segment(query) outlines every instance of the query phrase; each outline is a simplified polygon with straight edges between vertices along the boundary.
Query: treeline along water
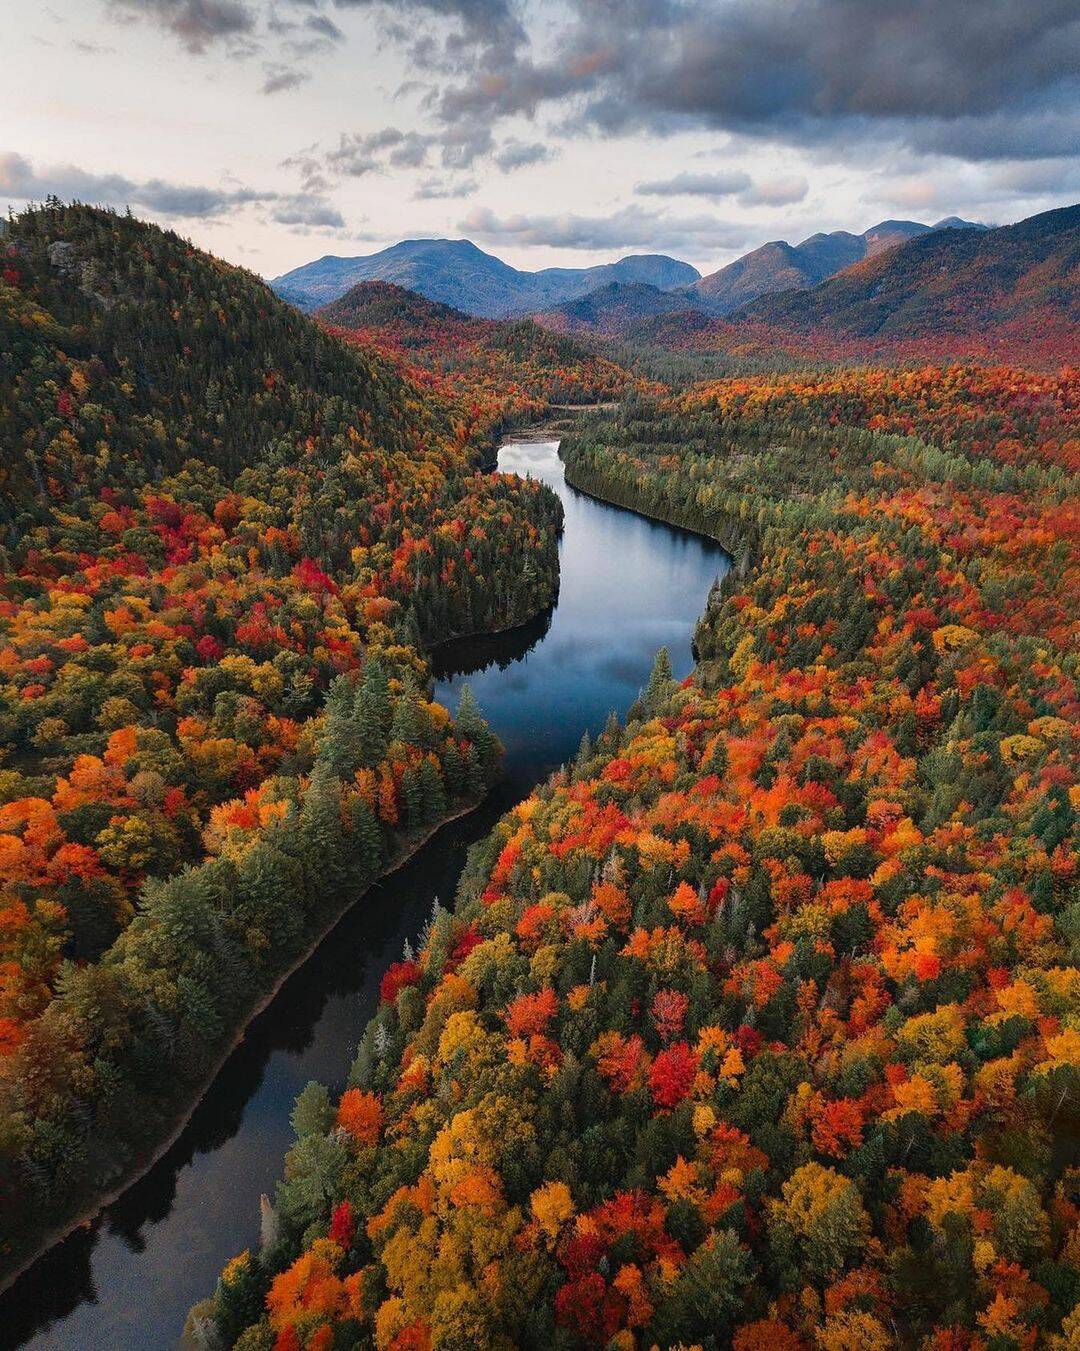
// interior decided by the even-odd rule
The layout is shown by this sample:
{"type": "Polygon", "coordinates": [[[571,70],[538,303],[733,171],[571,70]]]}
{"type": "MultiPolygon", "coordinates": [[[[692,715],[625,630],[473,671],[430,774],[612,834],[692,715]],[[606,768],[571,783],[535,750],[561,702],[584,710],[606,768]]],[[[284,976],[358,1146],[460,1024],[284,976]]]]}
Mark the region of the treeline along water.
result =
{"type": "Polygon", "coordinates": [[[707,540],[593,500],[566,485],[555,440],[504,444],[499,453],[500,470],[543,479],[561,496],[565,510],[559,601],[550,611],[511,634],[460,641],[439,651],[436,661],[436,697],[454,708],[461,684],[469,683],[507,750],[503,780],[481,810],[444,828],[410,863],[368,892],[251,1026],[172,1149],[93,1224],[45,1255],[0,1301],[0,1347],[139,1349],[174,1346],[190,1304],[208,1294],[228,1258],[258,1240],[258,1196],[272,1190],[292,1137],[289,1116],[294,1097],[311,1078],[336,1086],[343,1083],[361,1031],[377,1006],[381,973],[423,926],[436,898],[451,903],[467,848],[552,769],[574,756],[584,731],[599,732],[613,709],[622,716],[646,680],[657,648],[668,646],[676,676],[692,667],[691,636],[713,580],[727,570],[728,556],[707,540]]]}

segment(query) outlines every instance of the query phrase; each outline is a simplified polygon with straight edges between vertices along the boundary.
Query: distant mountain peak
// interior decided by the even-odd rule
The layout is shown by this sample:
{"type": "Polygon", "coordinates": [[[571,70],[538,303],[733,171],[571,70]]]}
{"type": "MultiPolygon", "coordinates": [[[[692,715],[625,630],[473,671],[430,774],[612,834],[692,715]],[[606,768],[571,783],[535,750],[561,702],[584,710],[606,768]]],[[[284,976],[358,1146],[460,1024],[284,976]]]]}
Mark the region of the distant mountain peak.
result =
{"type": "Polygon", "coordinates": [[[979,228],[954,216],[933,226],[901,219],[885,219],[859,234],[843,230],[815,233],[794,246],[783,240],[769,242],[695,283],[692,289],[714,313],[728,313],[764,295],[815,286],[863,259],[877,255],[912,239],[943,228],[979,228]]]}
{"type": "Polygon", "coordinates": [[[689,264],[661,254],[626,255],[615,262],[587,268],[548,268],[533,272],[515,268],[466,239],[405,239],[371,255],[349,258],[327,256],[274,279],[270,284],[279,294],[303,309],[313,310],[339,299],[360,281],[375,280],[391,282],[420,295],[477,316],[494,318],[540,310],[586,293],[609,281],[639,282],[667,289],[691,285],[701,275],[689,264]]]}
{"type": "Polygon", "coordinates": [[[932,228],[936,230],[953,229],[969,229],[982,231],[993,228],[983,223],[970,221],[955,215],[951,215],[936,222],[932,228]]]}
{"type": "Polygon", "coordinates": [[[961,221],[956,226],[942,222],[894,248],[875,254],[813,288],[761,296],[732,315],[731,323],[761,325],[779,346],[790,335],[820,337],[868,351],[912,342],[944,346],[985,341],[987,334],[1015,346],[1041,344],[1061,361],[1069,361],[1080,322],[1080,298],[1076,282],[1080,243],[1080,205],[1042,213],[1008,226],[992,228],[961,221]]]}

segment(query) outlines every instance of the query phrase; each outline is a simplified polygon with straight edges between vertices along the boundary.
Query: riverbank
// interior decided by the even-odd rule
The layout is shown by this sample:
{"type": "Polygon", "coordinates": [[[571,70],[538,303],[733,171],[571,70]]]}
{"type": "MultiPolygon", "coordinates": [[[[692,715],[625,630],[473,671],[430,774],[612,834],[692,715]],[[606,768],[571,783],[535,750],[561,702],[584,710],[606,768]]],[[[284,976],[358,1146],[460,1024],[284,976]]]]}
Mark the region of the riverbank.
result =
{"type": "Polygon", "coordinates": [[[293,974],[305,965],[353,907],[378,884],[398,871],[416,855],[444,828],[474,812],[485,799],[480,797],[468,802],[408,842],[360,892],[322,917],[310,942],[275,976],[271,985],[253,1001],[234,1033],[204,1072],[186,1087],[183,1104],[176,1109],[168,1135],[159,1144],[146,1146],[148,1151],[125,1172],[123,1178],[105,1195],[86,1201],[76,1215],[59,1223],[36,1243],[11,1272],[0,1275],[0,1296],[10,1289],[44,1254],[80,1229],[87,1227],[154,1167],[174,1145],[190,1121],[210,1087],[230,1057],[242,1043],[252,1022],[269,1007],[293,974]]]}
{"type": "MultiPolygon", "coordinates": [[[[685,531],[720,547],[736,564],[746,542],[726,538],[681,519],[676,511],[666,512],[656,509],[649,509],[630,500],[624,500],[608,486],[587,485],[586,476],[574,472],[564,458],[563,462],[566,482],[577,491],[595,501],[630,512],[652,521],[685,531]]],[[[744,574],[748,564],[740,563],[740,575],[744,574]]]]}
{"type": "Polygon", "coordinates": [[[247,1040],[237,1068],[216,1079],[177,1148],[92,1231],[60,1249],[19,1287],[1,1313],[36,1349],[59,1345],[108,1345],[119,1351],[166,1351],[194,1300],[205,1293],[228,1258],[251,1244],[259,1226],[254,1200],[274,1185],[265,1160],[280,1161],[294,1140],[288,1116],[296,1095],[310,1079],[341,1087],[355,1053],[355,1037],[378,1008],[379,976],[407,940],[415,943],[435,899],[452,904],[467,843],[486,831],[489,813],[508,810],[577,752],[583,731],[601,732],[612,709],[624,714],[645,684],[657,648],[665,645],[680,676],[692,669],[691,633],[717,575],[727,568],[727,560],[705,536],[682,532],[564,486],[563,468],[548,433],[533,440],[503,441],[499,470],[544,481],[562,499],[567,522],[560,554],[561,588],[553,611],[507,631],[493,653],[481,638],[436,651],[447,667],[434,672],[436,699],[451,709],[468,683],[488,723],[506,747],[500,783],[467,822],[413,853],[405,875],[344,915],[339,935],[308,961],[298,961],[296,978],[247,1040]],[[371,948],[371,925],[392,925],[395,914],[413,917],[382,949],[371,948]],[[265,1043],[266,1055],[247,1067],[244,1056],[265,1043]]]}

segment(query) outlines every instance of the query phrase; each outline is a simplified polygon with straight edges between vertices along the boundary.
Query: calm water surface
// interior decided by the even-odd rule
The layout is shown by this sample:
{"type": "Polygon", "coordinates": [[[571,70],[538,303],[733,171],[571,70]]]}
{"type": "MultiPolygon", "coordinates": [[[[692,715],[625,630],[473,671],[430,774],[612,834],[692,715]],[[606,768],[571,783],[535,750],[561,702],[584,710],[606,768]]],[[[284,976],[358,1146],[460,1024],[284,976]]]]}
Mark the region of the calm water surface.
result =
{"type": "Polygon", "coordinates": [[[565,484],[556,442],[510,442],[499,451],[499,469],[544,480],[561,496],[565,510],[559,602],[545,615],[509,636],[451,644],[438,654],[436,697],[453,707],[466,680],[507,749],[503,781],[480,810],[441,831],[412,862],[369,892],[287,984],[227,1062],[173,1149],[96,1222],[44,1256],[0,1302],[0,1347],[149,1351],[175,1346],[190,1305],[210,1292],[225,1261],[258,1239],[258,1194],[272,1191],[292,1136],[288,1118],[295,1096],[311,1078],[342,1086],[364,1024],[376,1009],[381,973],[423,926],[436,898],[452,901],[467,847],[489,830],[498,816],[576,751],[583,731],[600,732],[611,709],[622,715],[646,680],[657,648],[668,646],[676,675],[689,673],[691,632],[714,579],[726,571],[729,559],[719,548],[696,536],[592,500],[565,484]]]}

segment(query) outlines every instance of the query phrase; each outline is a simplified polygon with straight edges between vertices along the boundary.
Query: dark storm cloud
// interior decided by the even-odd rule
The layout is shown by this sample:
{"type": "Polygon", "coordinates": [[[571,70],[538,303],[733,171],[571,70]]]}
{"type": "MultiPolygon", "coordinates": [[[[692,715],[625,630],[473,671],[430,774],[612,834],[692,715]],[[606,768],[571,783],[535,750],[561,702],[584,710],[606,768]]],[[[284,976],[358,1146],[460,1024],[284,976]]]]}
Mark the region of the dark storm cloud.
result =
{"type": "MultiPolygon", "coordinates": [[[[919,148],[986,158],[1011,156],[1009,118],[1028,118],[1028,154],[1053,153],[1049,144],[1080,130],[1080,7],[1072,0],[801,0],[797,7],[781,0],[573,0],[570,25],[547,48],[521,41],[488,48],[502,59],[476,61],[465,78],[433,81],[432,105],[447,126],[536,113],[548,104],[565,104],[580,126],[607,133],[636,130],[667,132],[681,127],[702,126],[802,143],[870,133],[876,127],[919,148]]],[[[414,11],[469,12],[476,27],[475,10],[492,10],[507,24],[505,3],[446,6],[411,1],[414,11]]]]}
{"type": "Polygon", "coordinates": [[[256,30],[256,16],[252,9],[240,0],[109,0],[110,9],[119,17],[140,18],[156,23],[177,37],[189,51],[201,52],[220,40],[248,36],[256,30]]]}
{"type": "Polygon", "coordinates": [[[1000,112],[986,117],[968,117],[924,128],[921,137],[923,149],[965,159],[983,161],[1045,158],[1051,156],[1075,156],[1080,146],[1080,103],[1074,101],[1057,108],[1047,108],[1029,112],[1017,111],[1000,112]]]}

